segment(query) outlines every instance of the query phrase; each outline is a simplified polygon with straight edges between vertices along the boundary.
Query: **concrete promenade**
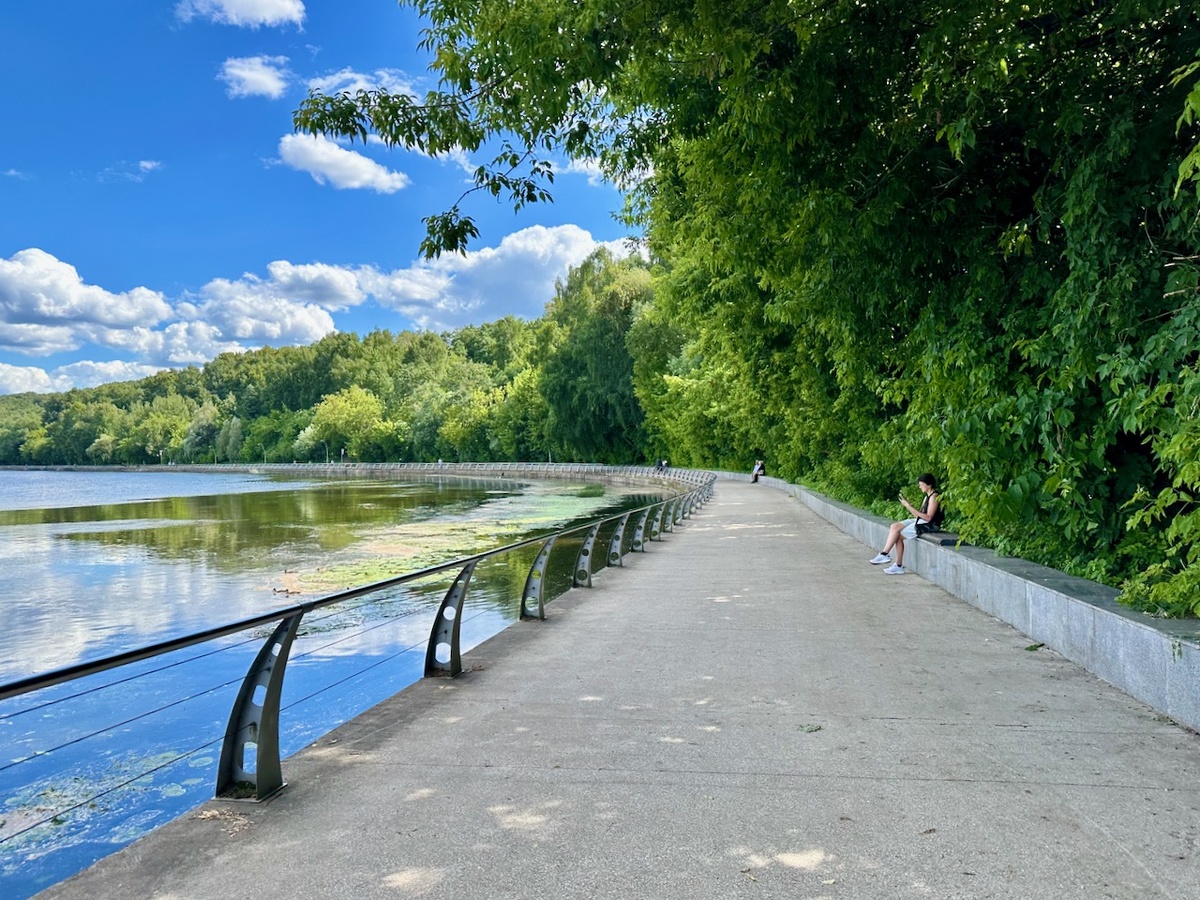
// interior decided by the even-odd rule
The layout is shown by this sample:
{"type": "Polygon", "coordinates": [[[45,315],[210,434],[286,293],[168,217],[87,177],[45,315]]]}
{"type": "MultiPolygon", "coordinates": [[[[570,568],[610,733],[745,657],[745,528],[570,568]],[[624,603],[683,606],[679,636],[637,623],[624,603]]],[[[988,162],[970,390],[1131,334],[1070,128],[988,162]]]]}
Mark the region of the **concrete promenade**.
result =
{"type": "Polygon", "coordinates": [[[760,485],[718,482],[714,499],[661,541],[550,605],[546,622],[521,623],[465,655],[462,677],[420,682],[284,762],[287,789],[266,805],[213,801],[38,897],[179,900],[398,898],[581,898],[881,898],[1200,898],[1200,738],[915,575],[887,576],[865,562],[873,553],[785,495],[760,485]]]}

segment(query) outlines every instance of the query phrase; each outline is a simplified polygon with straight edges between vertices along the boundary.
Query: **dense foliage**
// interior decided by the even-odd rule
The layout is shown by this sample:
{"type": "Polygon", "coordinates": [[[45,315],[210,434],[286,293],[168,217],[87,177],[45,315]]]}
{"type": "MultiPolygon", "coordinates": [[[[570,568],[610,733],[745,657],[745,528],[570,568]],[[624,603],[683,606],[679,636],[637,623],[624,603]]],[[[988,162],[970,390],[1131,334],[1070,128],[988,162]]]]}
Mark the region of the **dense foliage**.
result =
{"type": "Polygon", "coordinates": [[[633,394],[631,358],[624,345],[633,315],[650,302],[648,266],[638,258],[617,261],[600,249],[560,284],[542,319],[530,323],[510,317],[446,334],[375,331],[363,337],[335,332],[313,345],[222,355],[201,368],[164,372],[146,379],[48,395],[0,396],[0,465],[81,465],[312,461],[553,460],[643,461],[642,412],[633,394]]]}
{"type": "MultiPolygon", "coordinates": [[[[310,97],[295,116],[301,130],[439,151],[499,149],[477,172],[477,188],[520,205],[549,197],[555,154],[596,158],[629,192],[628,216],[643,225],[656,264],[655,300],[634,322],[628,340],[648,437],[681,462],[744,468],[755,457],[852,502],[874,506],[924,469],[943,475],[954,525],[967,539],[1116,584],[1145,608],[1179,613],[1200,609],[1200,424],[1198,224],[1200,24],[1195,4],[1171,0],[702,0],[407,0],[431,23],[424,37],[442,84],[425,98],[377,93],[310,97]]],[[[427,253],[461,250],[477,231],[461,200],[428,220],[427,253]]]]}
{"type": "MultiPolygon", "coordinates": [[[[1163,0],[643,0],[407,0],[429,19],[426,40],[442,85],[425,98],[374,92],[310,98],[295,115],[298,129],[445,153],[497,151],[475,174],[478,191],[520,204],[548,200],[559,155],[597,159],[628,192],[627,217],[644,229],[654,267],[599,255],[572,273],[536,323],[507,319],[446,334],[331,335],[313,346],[223,356],[203,368],[55,396],[0,400],[0,463],[328,459],[648,459],[739,469],[762,457],[772,471],[881,512],[896,512],[884,501],[926,469],[942,475],[951,526],[968,540],[1124,587],[1126,598],[1153,612],[1200,613],[1200,20],[1193,4],[1163,0]]],[[[427,220],[426,254],[462,250],[477,233],[464,198],[427,220]]]]}

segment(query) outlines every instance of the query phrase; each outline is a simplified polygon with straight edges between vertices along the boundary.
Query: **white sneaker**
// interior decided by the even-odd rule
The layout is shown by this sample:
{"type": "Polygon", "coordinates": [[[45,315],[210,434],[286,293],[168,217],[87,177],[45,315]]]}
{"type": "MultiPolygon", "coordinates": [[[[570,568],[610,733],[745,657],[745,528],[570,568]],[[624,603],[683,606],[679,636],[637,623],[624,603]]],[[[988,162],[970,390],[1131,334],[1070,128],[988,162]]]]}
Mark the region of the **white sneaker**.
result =
{"type": "Polygon", "coordinates": [[[904,568],[902,566],[893,564],[884,569],[884,573],[890,575],[902,575],[906,573],[904,568]]]}
{"type": "Polygon", "coordinates": [[[873,565],[879,565],[892,562],[891,558],[886,554],[881,552],[873,558],[869,560],[869,563],[873,565]]]}

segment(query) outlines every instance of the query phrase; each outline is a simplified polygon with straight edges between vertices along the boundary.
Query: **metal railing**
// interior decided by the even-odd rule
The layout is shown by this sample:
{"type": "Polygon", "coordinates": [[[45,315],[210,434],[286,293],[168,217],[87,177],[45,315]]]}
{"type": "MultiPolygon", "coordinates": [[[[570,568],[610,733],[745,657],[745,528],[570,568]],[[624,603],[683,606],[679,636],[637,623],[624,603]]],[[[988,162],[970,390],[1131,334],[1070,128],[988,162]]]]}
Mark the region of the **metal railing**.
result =
{"type": "MultiPolygon", "coordinates": [[[[289,654],[304,617],[312,611],[449,572],[457,572],[438,608],[426,647],[424,677],[455,676],[462,672],[460,640],[463,606],[474,571],[480,562],[540,543],[520,599],[520,620],[545,618],[547,571],[553,548],[566,537],[583,536],[573,565],[572,587],[591,586],[601,529],[611,526],[605,561],[608,566],[622,566],[626,553],[645,551],[647,544],[668,532],[711,497],[715,475],[684,470],[670,473],[675,483],[697,485],[672,497],[637,509],[340,592],[281,609],[0,685],[0,701],[12,698],[253,629],[274,626],[245,675],[228,718],[216,777],[215,796],[265,800],[284,787],[279,740],[280,700],[289,654]]],[[[585,467],[592,472],[606,467],[585,467]]]]}

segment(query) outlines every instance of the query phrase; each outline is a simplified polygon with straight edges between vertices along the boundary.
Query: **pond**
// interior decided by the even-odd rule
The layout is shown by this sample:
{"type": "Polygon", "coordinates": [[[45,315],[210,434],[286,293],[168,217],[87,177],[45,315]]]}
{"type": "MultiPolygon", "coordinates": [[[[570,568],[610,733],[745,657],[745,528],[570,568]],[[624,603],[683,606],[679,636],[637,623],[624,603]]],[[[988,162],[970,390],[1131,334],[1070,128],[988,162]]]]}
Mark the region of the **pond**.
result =
{"type": "MultiPolygon", "coordinates": [[[[0,471],[0,684],[311,600],[658,500],[641,489],[578,483],[431,477],[306,477],[298,474],[168,471],[0,471]]],[[[244,674],[270,629],[238,634],[0,703],[0,883],[7,898],[27,898],[211,797],[227,717],[244,674]]],[[[433,615],[454,573],[416,584],[382,590],[306,616],[290,657],[282,701],[280,743],[285,756],[420,678],[433,615]]],[[[537,546],[481,562],[471,584],[461,623],[464,651],[517,619],[521,589],[537,546]]],[[[554,572],[557,590],[569,586],[573,555],[554,572]]]]}

